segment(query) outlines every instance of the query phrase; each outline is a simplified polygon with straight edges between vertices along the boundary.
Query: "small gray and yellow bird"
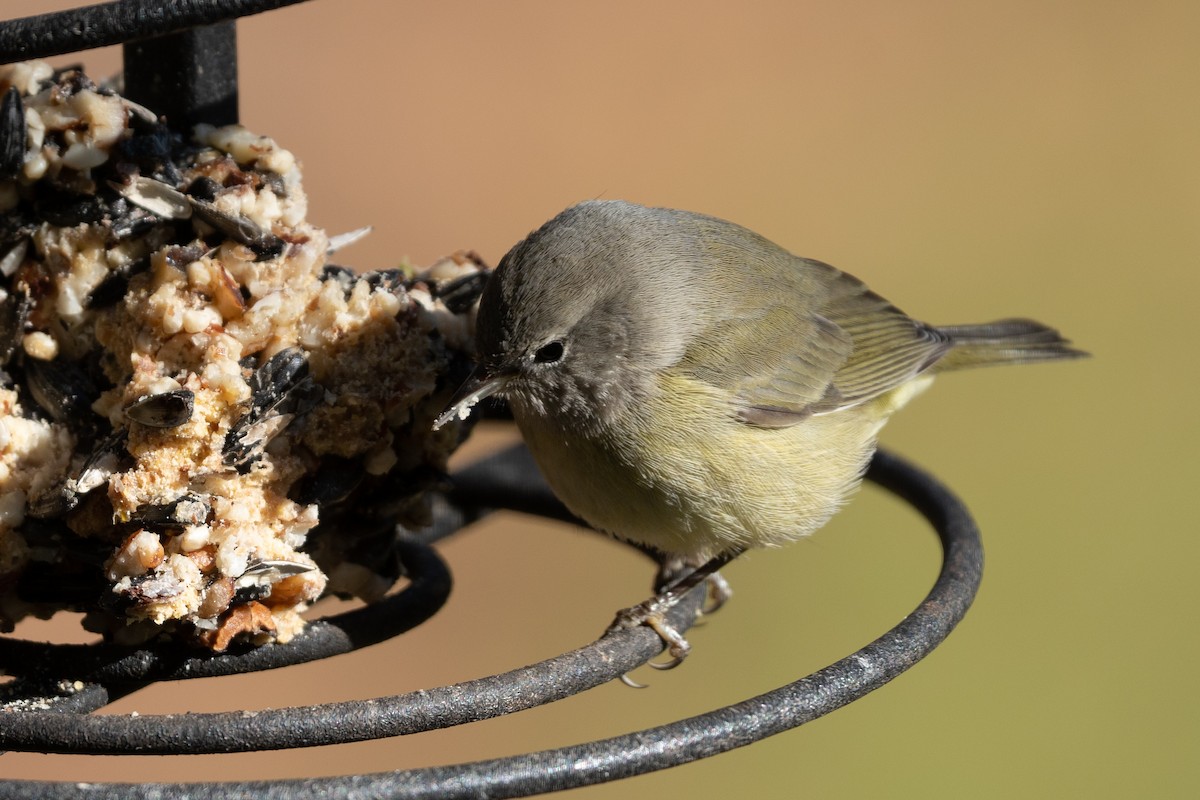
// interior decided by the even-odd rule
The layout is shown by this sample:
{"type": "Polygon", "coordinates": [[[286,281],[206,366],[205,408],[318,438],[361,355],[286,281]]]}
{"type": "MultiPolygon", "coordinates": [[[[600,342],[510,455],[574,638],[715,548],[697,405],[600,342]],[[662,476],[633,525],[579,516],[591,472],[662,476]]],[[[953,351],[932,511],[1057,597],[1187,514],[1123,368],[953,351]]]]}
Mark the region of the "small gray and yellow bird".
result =
{"type": "Polygon", "coordinates": [[[1052,328],[1021,318],[982,324],[935,327],[910,318],[855,278],[819,261],[797,257],[739,225],[700,214],[615,201],[590,201],[568,208],[511,249],[492,275],[480,302],[477,320],[478,369],[436,424],[467,414],[476,401],[493,394],[506,398],[522,433],[551,488],[572,512],[600,530],[650,549],[662,557],[658,595],[618,614],[613,629],[649,624],[665,639],[675,666],[688,652],[687,641],[666,623],[663,615],[689,590],[748,548],[781,545],[821,528],[859,484],[885,421],[941,372],[976,366],[1064,359],[1082,356],[1052,328]]]}

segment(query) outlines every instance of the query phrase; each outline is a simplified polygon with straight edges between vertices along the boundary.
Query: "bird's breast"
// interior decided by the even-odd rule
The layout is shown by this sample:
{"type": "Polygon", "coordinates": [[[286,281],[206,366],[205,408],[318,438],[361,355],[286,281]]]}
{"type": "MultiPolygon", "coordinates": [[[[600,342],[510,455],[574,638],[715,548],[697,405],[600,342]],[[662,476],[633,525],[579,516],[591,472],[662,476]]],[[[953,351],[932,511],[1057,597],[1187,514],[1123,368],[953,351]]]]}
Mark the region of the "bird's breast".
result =
{"type": "Polygon", "coordinates": [[[713,387],[680,375],[659,374],[653,393],[622,416],[596,429],[553,415],[533,415],[514,409],[524,437],[552,489],[573,512],[601,531],[672,554],[706,558],[735,546],[757,547],[781,544],[808,534],[825,523],[859,481],[882,421],[865,409],[813,418],[786,429],[764,429],[744,424],[734,417],[732,400],[713,387]]]}

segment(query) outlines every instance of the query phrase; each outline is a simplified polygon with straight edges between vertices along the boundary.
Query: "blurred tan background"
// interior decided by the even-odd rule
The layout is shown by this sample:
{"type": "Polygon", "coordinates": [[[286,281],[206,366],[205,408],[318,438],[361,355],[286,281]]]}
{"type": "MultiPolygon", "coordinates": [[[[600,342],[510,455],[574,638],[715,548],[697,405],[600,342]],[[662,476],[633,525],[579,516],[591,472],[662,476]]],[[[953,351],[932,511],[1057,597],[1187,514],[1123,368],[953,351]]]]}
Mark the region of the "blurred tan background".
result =
{"type": "MultiPolygon", "coordinates": [[[[312,220],[335,233],[372,223],[374,233],[339,259],[362,269],[428,261],[470,247],[494,264],[517,239],[568,204],[596,196],[683,207],[737,220],[791,249],[852,271],[913,315],[945,324],[1024,314],[1059,326],[1096,357],[1087,362],[949,376],[891,422],[883,442],[937,473],[968,501],[983,529],[988,564],[977,605],[943,647],[896,682],[823,720],[727,755],[618,784],[577,790],[577,798],[724,797],[1186,797],[1200,781],[1196,563],[1200,556],[1195,494],[1198,437],[1195,337],[1200,201],[1200,5],[1190,2],[825,3],[791,2],[379,2],[326,0],[245,20],[239,25],[243,123],[294,151],[304,163],[312,220]]],[[[676,672],[644,675],[646,692],[612,685],[551,707],[458,730],[354,746],[225,757],[93,759],[7,754],[0,761],[3,776],[79,780],[234,779],[376,771],[487,758],[618,734],[741,700],[804,675],[856,649],[901,619],[925,593],[939,564],[935,539],[910,510],[870,486],[817,537],[782,551],[752,554],[726,571],[737,597],[691,637],[696,654],[676,672]]],[[[155,687],[114,705],[111,714],[274,707],[394,693],[511,669],[590,641],[618,608],[644,598],[652,570],[640,557],[599,538],[519,516],[503,516],[443,545],[457,584],[448,608],[416,632],[368,651],[278,673],[155,687]]],[[[120,66],[112,48],[76,56],[99,78],[120,66]]],[[[79,636],[69,621],[24,627],[24,636],[79,636]]],[[[6,0],[5,17],[75,4],[6,0]]]]}

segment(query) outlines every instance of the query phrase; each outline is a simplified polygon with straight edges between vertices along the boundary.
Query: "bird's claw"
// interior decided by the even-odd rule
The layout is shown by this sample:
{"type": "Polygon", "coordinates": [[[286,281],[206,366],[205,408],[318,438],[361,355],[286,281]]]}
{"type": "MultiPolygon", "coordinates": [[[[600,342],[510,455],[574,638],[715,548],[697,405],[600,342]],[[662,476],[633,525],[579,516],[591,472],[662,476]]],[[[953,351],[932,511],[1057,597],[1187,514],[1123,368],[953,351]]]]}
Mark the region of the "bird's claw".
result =
{"type": "Polygon", "coordinates": [[[691,647],[682,634],[672,626],[668,624],[662,614],[656,614],[649,617],[642,623],[654,630],[666,645],[670,660],[663,662],[648,661],[648,666],[661,671],[669,670],[679,666],[690,653],[691,647]]]}
{"type": "MultiPolygon", "coordinates": [[[[655,631],[664,643],[670,660],[662,662],[648,662],[649,667],[660,670],[672,669],[680,665],[689,654],[691,647],[680,631],[666,621],[666,614],[689,592],[705,581],[708,585],[708,601],[700,614],[710,614],[720,608],[732,594],[728,584],[716,571],[742,553],[743,548],[735,548],[709,559],[681,577],[677,575],[684,563],[679,558],[662,561],[656,586],[661,587],[664,581],[671,581],[657,595],[638,605],[619,611],[606,633],[646,626],[655,631]]],[[[643,688],[623,674],[620,679],[629,686],[643,688]]]]}
{"type": "Polygon", "coordinates": [[[619,680],[628,687],[635,689],[643,689],[648,688],[648,684],[639,683],[631,678],[628,673],[624,673],[619,676],[619,680]]]}
{"type": "MultiPolygon", "coordinates": [[[[606,633],[646,626],[655,631],[664,643],[670,659],[664,662],[649,662],[648,666],[660,670],[673,669],[683,662],[691,650],[691,646],[680,632],[666,621],[666,613],[675,603],[666,601],[661,597],[655,597],[636,606],[619,611],[606,633]]],[[[628,685],[641,686],[628,680],[626,675],[621,678],[628,685]]]]}
{"type": "Polygon", "coordinates": [[[701,616],[711,615],[720,610],[733,595],[733,591],[728,582],[719,572],[713,572],[707,579],[707,596],[705,604],[700,611],[701,616]]]}

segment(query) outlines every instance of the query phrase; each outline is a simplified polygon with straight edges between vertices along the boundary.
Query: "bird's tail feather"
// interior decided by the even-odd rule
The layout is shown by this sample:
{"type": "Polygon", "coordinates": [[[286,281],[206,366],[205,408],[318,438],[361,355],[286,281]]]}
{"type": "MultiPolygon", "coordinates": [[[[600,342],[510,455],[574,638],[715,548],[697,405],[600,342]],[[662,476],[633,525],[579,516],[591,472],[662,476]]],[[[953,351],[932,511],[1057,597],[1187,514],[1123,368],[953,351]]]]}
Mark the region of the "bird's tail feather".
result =
{"type": "Polygon", "coordinates": [[[1029,319],[1006,319],[982,324],[939,326],[938,331],[950,338],[952,346],[934,367],[939,371],[952,370],[978,366],[1026,363],[1087,357],[1088,353],[1070,347],[1070,342],[1054,329],[1029,319]]]}

